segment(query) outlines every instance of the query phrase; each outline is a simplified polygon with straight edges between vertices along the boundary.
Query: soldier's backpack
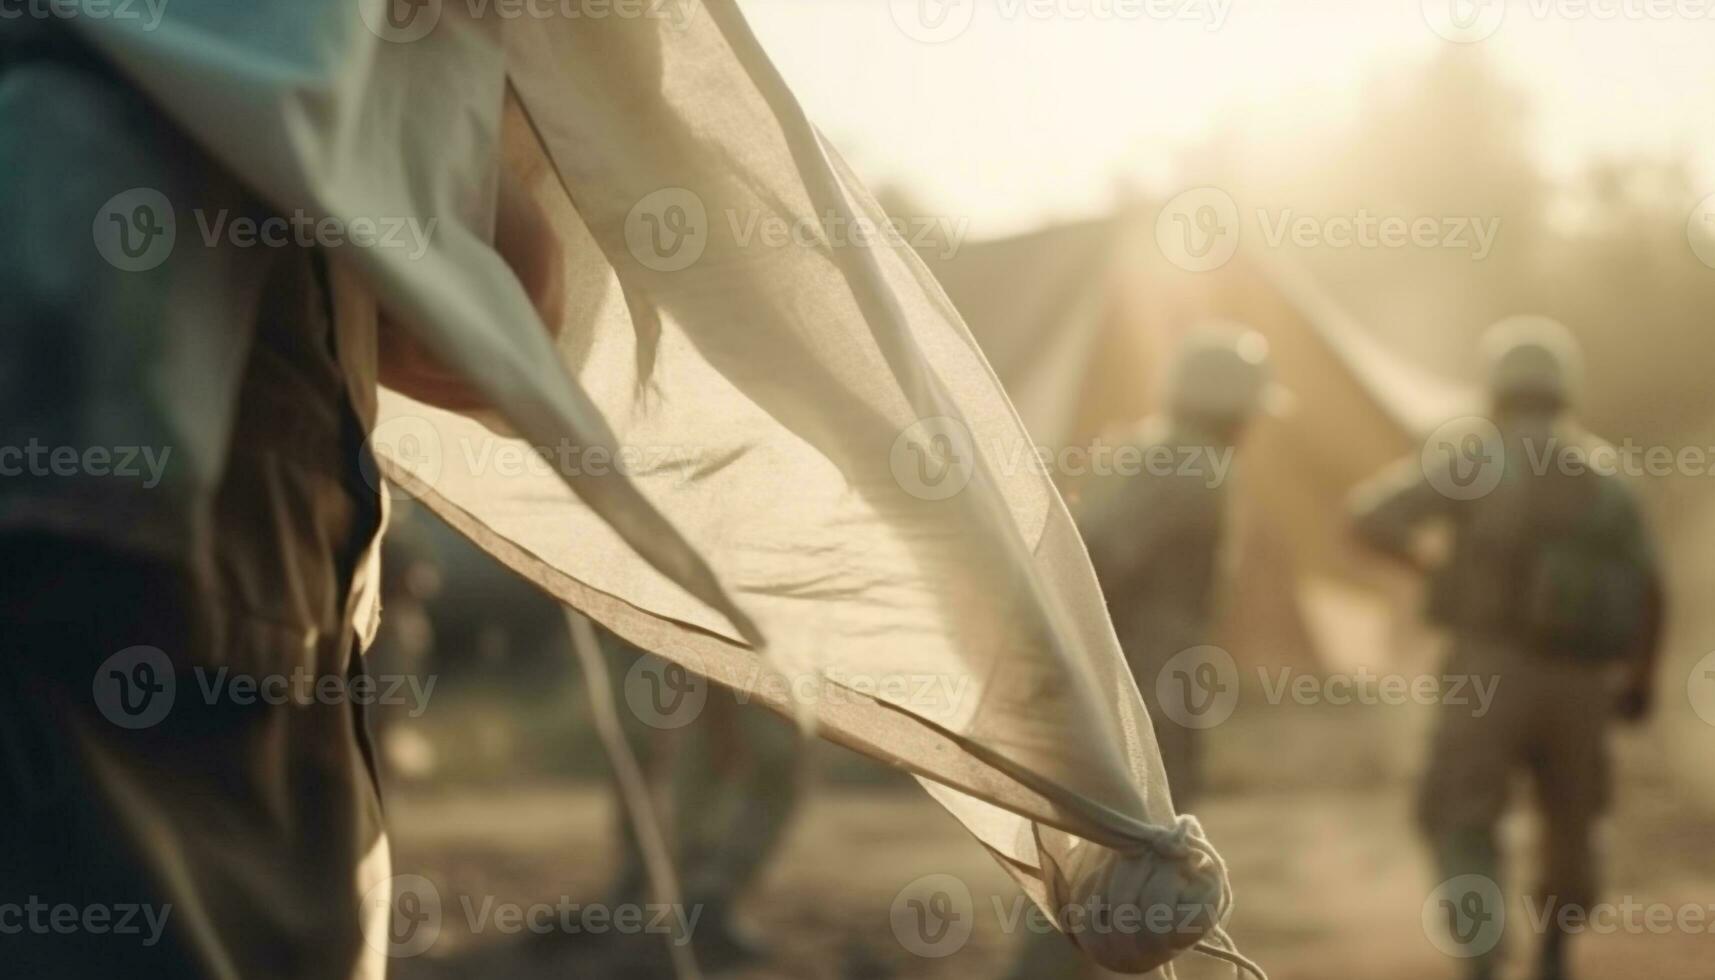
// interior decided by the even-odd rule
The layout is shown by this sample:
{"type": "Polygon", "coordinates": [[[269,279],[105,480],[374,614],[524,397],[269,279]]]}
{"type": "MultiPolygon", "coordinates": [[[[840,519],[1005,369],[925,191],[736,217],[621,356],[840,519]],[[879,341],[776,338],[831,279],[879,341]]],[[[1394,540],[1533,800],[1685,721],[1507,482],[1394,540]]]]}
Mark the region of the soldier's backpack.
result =
{"type": "Polygon", "coordinates": [[[1615,477],[1586,474],[1577,479],[1579,503],[1560,521],[1547,522],[1549,531],[1528,546],[1518,588],[1518,624],[1529,644],[1549,654],[1601,663],[1626,657],[1648,638],[1644,635],[1652,626],[1651,605],[1655,574],[1637,509],[1628,489],[1615,477]]]}

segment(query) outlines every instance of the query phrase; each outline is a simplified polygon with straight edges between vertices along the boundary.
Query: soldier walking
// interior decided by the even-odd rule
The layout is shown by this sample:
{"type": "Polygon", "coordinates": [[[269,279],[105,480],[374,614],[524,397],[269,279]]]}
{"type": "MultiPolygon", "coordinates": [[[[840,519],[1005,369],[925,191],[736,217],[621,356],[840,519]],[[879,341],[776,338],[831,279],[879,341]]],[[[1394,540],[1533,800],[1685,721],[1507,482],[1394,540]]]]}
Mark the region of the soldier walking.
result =
{"type": "MultiPolygon", "coordinates": [[[[1279,388],[1272,383],[1266,338],[1251,330],[1212,323],[1193,332],[1180,347],[1169,375],[1166,412],[1141,421],[1120,448],[1131,464],[1093,475],[1072,508],[1107,601],[1122,650],[1148,707],[1176,808],[1189,810],[1202,791],[1199,735],[1180,703],[1162,704],[1157,680],[1175,655],[1210,643],[1226,566],[1230,463],[1253,417],[1278,402],[1279,388]]],[[[1084,969],[1071,944],[1053,934],[1029,935],[1011,976],[1016,980],[1071,976],[1084,969]]]]}
{"type": "Polygon", "coordinates": [[[1176,807],[1189,810],[1201,792],[1199,735],[1176,704],[1162,704],[1157,681],[1168,661],[1183,651],[1211,643],[1221,584],[1231,563],[1227,549],[1231,460],[1253,418],[1273,401],[1278,390],[1271,381],[1266,340],[1257,332],[1224,326],[1205,326],[1189,337],[1179,351],[1170,376],[1166,413],[1144,420],[1130,438],[1144,472],[1102,475],[1086,486],[1074,511],[1109,605],[1120,644],[1150,710],[1176,807]]]}
{"type": "Polygon", "coordinates": [[[1578,362],[1577,348],[1563,326],[1543,318],[1519,318],[1498,324],[1486,339],[1492,420],[1478,419],[1443,443],[1439,462],[1410,460],[1359,489],[1356,499],[1357,530],[1368,544],[1429,576],[1429,618],[1450,632],[1449,674],[1494,678],[1497,691],[1488,712],[1443,703],[1417,810],[1454,912],[1469,921],[1452,929],[1454,944],[1477,980],[1495,977],[1500,956],[1497,913],[1501,859],[1495,835],[1515,774],[1529,774],[1545,821],[1539,886],[1548,911],[1536,977],[1551,980],[1567,977],[1564,908],[1586,915],[1597,891],[1593,834],[1609,799],[1608,718],[1637,722],[1649,714],[1663,603],[1661,582],[1652,544],[1631,490],[1616,477],[1595,472],[1581,462],[1598,442],[1567,418],[1578,362]],[[1445,561],[1427,556],[1422,534],[1439,523],[1452,535],[1445,561]]]}

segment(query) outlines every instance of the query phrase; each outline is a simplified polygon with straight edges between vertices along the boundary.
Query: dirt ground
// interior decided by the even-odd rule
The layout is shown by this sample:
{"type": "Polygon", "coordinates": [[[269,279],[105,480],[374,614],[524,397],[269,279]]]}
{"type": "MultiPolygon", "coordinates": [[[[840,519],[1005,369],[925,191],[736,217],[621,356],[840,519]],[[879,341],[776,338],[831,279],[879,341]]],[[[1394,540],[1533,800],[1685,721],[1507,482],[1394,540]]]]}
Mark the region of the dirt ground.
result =
{"type": "MultiPolygon", "coordinates": [[[[1020,932],[1007,926],[1019,894],[993,860],[946,813],[907,786],[845,787],[825,787],[811,797],[779,859],[743,911],[748,924],[773,948],[768,962],[712,973],[723,978],[881,979],[1005,977],[1020,932]],[[889,910],[914,881],[929,874],[952,875],[970,889],[970,940],[943,958],[912,954],[896,937],[889,910]]],[[[1205,824],[1230,861],[1239,901],[1232,932],[1276,980],[1453,980],[1459,965],[1437,951],[1426,936],[1420,915],[1433,882],[1410,828],[1410,782],[1393,780],[1369,789],[1220,793],[1202,808],[1205,824]]],[[[597,940],[554,927],[539,935],[482,913],[509,903],[599,902],[613,858],[607,797],[601,785],[564,785],[554,788],[397,794],[388,807],[394,831],[395,872],[421,874],[437,884],[443,909],[440,937],[430,951],[394,962],[393,976],[403,979],[669,977],[660,936],[597,940]]],[[[1674,905],[1715,906],[1715,833],[1705,813],[1660,786],[1622,787],[1608,862],[1608,897],[1674,905]]],[[[1708,980],[1715,977],[1715,933],[1619,931],[1582,937],[1577,948],[1578,977],[1607,980],[1708,980]]],[[[1505,829],[1522,866],[1531,850],[1532,826],[1522,817],[1505,829]]],[[[1180,970],[1184,980],[1231,976],[1230,967],[1196,964],[1180,970]]],[[[1516,977],[1530,940],[1514,928],[1509,934],[1516,977]]]]}

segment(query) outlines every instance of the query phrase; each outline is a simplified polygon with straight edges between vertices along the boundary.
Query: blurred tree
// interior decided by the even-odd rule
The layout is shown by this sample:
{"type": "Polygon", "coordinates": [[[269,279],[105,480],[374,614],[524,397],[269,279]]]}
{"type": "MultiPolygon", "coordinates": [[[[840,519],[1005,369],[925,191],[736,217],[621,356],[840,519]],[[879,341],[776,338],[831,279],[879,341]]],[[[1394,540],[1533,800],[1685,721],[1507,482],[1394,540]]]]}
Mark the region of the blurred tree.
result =
{"type": "Polygon", "coordinates": [[[1278,248],[1313,271],[1353,313],[1404,355],[1454,378],[1476,379],[1475,339],[1490,323],[1515,312],[1538,312],[1563,320],[1582,339],[1592,368],[1585,413],[1594,429],[1612,438],[1650,443],[1695,444],[1715,428],[1715,405],[1707,398],[1703,367],[1715,354],[1715,333],[1707,329],[1708,311],[1715,300],[1715,271],[1699,261],[1687,238],[1687,223],[1698,201],[1715,188],[1696,188],[1685,158],[1638,156],[1593,161],[1576,180],[1551,179],[1535,152],[1537,115],[1521,88],[1505,77],[1481,47],[1444,46],[1429,61],[1390,69],[1378,78],[1347,124],[1296,134],[1291,145],[1261,142],[1249,134],[1267,129],[1236,117],[1186,159],[1186,171],[1232,192],[1244,217],[1245,248],[1269,248],[1256,216],[1260,210],[1276,221],[1283,210],[1320,219],[1358,214],[1500,221],[1493,251],[1480,258],[1470,248],[1278,248]]]}

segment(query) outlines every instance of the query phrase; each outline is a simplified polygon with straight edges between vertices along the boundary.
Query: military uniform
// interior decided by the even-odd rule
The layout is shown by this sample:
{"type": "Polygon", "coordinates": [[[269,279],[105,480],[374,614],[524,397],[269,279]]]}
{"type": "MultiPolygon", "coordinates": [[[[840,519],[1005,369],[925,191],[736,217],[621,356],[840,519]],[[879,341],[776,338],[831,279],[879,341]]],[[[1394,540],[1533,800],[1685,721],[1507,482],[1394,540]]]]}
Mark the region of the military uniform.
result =
{"type": "Polygon", "coordinates": [[[58,26],[25,20],[0,22],[0,167],[14,189],[0,202],[0,445],[105,449],[105,463],[26,470],[0,478],[0,550],[6,571],[0,687],[0,905],[107,910],[67,928],[24,928],[1,939],[8,976],[346,978],[380,976],[381,952],[365,943],[363,894],[388,876],[377,785],[358,707],[349,698],[281,703],[204,693],[216,678],[304,675],[347,684],[364,670],[358,653],[375,623],[374,546],[383,504],[361,471],[364,433],[374,405],[374,316],[316,251],[203,242],[192,213],[266,216],[267,209],[58,26]],[[90,238],[104,201],[138,186],[158,190],[178,209],[178,235],[170,256],[155,269],[128,272],[102,260],[90,238]],[[129,476],[118,463],[141,446],[158,451],[160,473],[129,476]],[[155,934],[117,930],[120,918],[143,923],[153,910],[155,934]],[[158,648],[164,661],[146,652],[115,666],[109,657],[135,647],[158,648]]]}
{"type": "MultiPolygon", "coordinates": [[[[1597,897],[1594,834],[1612,792],[1606,737],[1616,707],[1615,672],[1628,669],[1637,683],[1645,683],[1661,617],[1659,571],[1651,540],[1630,489],[1616,476],[1595,473],[1581,463],[1600,442],[1557,417],[1566,388],[1558,328],[1526,323],[1545,340],[1506,340],[1492,381],[1498,401],[1523,396],[1539,403],[1529,411],[1498,411],[1499,427],[1451,443],[1485,448],[1482,454],[1455,453],[1434,466],[1410,459],[1358,491],[1355,501],[1358,533],[1375,548],[1419,565],[1419,535],[1438,522],[1451,532],[1450,553],[1431,573],[1428,616],[1452,636],[1447,673],[1497,681],[1487,713],[1470,704],[1441,703],[1417,812],[1444,881],[1477,874],[1499,883],[1501,862],[1495,832],[1517,775],[1529,775],[1546,827],[1538,888],[1543,899],[1588,910],[1597,897]]],[[[1477,940],[1467,949],[1475,976],[1492,976],[1501,953],[1477,940]]],[[[1546,936],[1542,977],[1562,977],[1563,936],[1546,936]]]]}
{"type": "MultiPolygon", "coordinates": [[[[1175,804],[1188,809],[1201,791],[1199,733],[1173,720],[1157,698],[1157,678],[1169,659],[1188,648],[1211,643],[1229,504],[1225,481],[1213,481],[1207,469],[1180,474],[1104,475],[1085,488],[1074,511],[1108,602],[1119,642],[1149,709],[1175,804]]],[[[1215,438],[1186,423],[1157,418],[1144,426],[1136,445],[1143,454],[1164,450],[1160,458],[1180,463],[1181,451],[1220,452],[1215,438]]]]}
{"type": "MultiPolygon", "coordinates": [[[[1214,323],[1195,330],[1179,349],[1169,378],[1168,413],[1147,419],[1122,446],[1125,462],[1139,464],[1139,473],[1120,466],[1122,455],[1116,450],[1114,471],[1094,474],[1081,486],[1072,510],[1108,605],[1119,643],[1147,706],[1176,809],[1189,811],[1202,792],[1200,733],[1182,723],[1160,703],[1158,679],[1169,661],[1183,651],[1211,643],[1224,567],[1230,565],[1228,549],[1229,495],[1226,470],[1216,471],[1215,457],[1236,452],[1236,440],[1249,419],[1277,393],[1269,377],[1266,341],[1256,332],[1214,323]]],[[[1090,969],[1071,944],[1055,933],[1026,935],[1010,976],[1016,980],[1085,975],[1090,969]]]]}

